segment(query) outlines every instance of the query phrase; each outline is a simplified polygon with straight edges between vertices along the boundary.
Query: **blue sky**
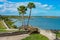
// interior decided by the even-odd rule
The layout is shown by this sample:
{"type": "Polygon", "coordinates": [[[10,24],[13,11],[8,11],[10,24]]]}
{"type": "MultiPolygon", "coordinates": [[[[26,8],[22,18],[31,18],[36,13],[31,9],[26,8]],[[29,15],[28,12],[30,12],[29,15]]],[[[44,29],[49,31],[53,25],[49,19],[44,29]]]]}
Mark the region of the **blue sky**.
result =
{"type": "MultiPolygon", "coordinates": [[[[32,16],[60,16],[60,0],[29,0],[31,1],[27,0],[0,0],[0,15],[19,15],[18,10],[17,12],[17,7],[21,5],[23,5],[28,6],[26,5],[30,2],[33,2],[36,6],[36,8],[34,9],[32,9],[32,16]]],[[[29,14],[29,9],[28,8],[27,14],[24,15],[27,15],[29,14]]]]}

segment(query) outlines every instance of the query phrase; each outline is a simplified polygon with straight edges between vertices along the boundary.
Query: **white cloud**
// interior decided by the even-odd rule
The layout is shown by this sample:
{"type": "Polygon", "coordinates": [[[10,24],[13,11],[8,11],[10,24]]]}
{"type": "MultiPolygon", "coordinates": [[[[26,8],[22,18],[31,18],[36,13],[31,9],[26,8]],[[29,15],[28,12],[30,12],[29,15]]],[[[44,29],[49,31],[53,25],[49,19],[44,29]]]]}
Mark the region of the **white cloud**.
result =
{"type": "Polygon", "coordinates": [[[8,0],[0,0],[0,2],[6,2],[8,0]]]}
{"type": "Polygon", "coordinates": [[[35,2],[36,6],[40,8],[45,10],[49,10],[53,8],[53,5],[44,4],[37,2],[35,2]]]}
{"type": "Polygon", "coordinates": [[[0,5],[0,8],[4,6],[2,5],[0,5]]]}
{"type": "Polygon", "coordinates": [[[45,9],[50,10],[52,7],[53,9],[53,5],[48,5],[50,6],[45,9]]]}
{"type": "MultiPolygon", "coordinates": [[[[2,8],[2,6],[3,6],[3,10],[0,10],[0,12],[3,12],[7,10],[11,11],[11,12],[16,12],[17,11],[17,8],[18,6],[23,5],[27,6],[28,2],[16,2],[14,3],[14,2],[6,2],[3,5],[0,5],[0,8],[2,8]]],[[[34,2],[36,6],[36,8],[39,8],[44,10],[49,10],[52,9],[53,7],[52,5],[44,4],[38,2],[34,2]]],[[[1,1],[1,0],[0,0],[1,1]]],[[[2,1],[3,1],[3,0],[2,1]]],[[[5,0],[6,1],[6,0],[5,0]]],[[[38,11],[37,11],[38,12],[38,11]]]]}
{"type": "Polygon", "coordinates": [[[49,5],[45,4],[41,6],[46,7],[49,5]]]}

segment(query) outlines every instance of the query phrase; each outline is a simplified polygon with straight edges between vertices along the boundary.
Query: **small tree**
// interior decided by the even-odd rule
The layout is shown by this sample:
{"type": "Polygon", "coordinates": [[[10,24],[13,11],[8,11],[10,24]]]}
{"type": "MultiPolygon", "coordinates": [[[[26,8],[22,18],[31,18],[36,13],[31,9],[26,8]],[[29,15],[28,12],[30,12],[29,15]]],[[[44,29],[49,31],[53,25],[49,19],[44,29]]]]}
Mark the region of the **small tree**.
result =
{"type": "Polygon", "coordinates": [[[30,11],[28,19],[27,26],[29,26],[29,21],[31,16],[31,12],[32,8],[35,8],[35,4],[31,2],[29,2],[27,6],[28,9],[29,7],[30,11]]]}
{"type": "Polygon", "coordinates": [[[23,5],[22,5],[17,8],[19,12],[19,16],[21,13],[22,17],[22,26],[24,26],[24,14],[26,14],[27,8],[23,5]]]}

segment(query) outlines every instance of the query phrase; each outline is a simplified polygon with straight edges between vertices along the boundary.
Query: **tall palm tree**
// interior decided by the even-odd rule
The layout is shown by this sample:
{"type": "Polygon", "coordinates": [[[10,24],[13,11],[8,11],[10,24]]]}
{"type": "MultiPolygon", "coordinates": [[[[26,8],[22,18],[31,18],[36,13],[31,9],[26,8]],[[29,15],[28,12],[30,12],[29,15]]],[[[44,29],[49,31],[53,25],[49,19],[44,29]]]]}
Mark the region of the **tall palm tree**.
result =
{"type": "Polygon", "coordinates": [[[31,2],[29,2],[27,6],[28,9],[29,7],[30,11],[28,19],[27,26],[29,26],[29,22],[31,15],[32,8],[35,8],[35,4],[31,2]]]}
{"type": "Polygon", "coordinates": [[[22,27],[24,24],[24,14],[26,14],[27,8],[23,5],[22,5],[17,8],[19,12],[19,16],[21,13],[22,17],[22,27]]]}

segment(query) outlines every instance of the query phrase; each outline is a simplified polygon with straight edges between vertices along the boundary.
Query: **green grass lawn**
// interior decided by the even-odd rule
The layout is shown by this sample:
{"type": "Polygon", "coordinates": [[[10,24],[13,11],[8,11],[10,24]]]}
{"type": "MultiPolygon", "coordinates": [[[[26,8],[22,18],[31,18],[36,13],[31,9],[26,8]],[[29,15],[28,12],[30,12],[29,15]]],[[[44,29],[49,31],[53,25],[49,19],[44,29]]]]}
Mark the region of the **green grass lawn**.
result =
{"type": "Polygon", "coordinates": [[[40,34],[31,34],[30,36],[25,38],[26,39],[21,39],[24,40],[50,40],[48,38],[40,34]]]}
{"type": "Polygon", "coordinates": [[[15,32],[19,30],[12,30],[0,29],[0,33],[3,32],[15,32]]]}
{"type": "Polygon", "coordinates": [[[0,29],[6,29],[6,28],[2,22],[1,20],[0,22],[0,29]]]}
{"type": "Polygon", "coordinates": [[[8,31],[4,29],[0,29],[0,32],[6,32],[8,31]]]}
{"type": "Polygon", "coordinates": [[[60,33],[58,32],[56,33],[57,37],[60,37],[60,33]]]}

